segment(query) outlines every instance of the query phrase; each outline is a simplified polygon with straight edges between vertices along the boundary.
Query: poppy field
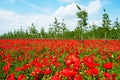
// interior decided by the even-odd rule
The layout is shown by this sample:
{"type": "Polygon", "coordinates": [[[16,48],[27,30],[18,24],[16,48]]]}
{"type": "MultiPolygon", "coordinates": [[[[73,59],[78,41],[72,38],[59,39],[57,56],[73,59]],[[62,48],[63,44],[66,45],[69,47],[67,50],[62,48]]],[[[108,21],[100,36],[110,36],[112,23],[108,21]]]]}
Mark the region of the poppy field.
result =
{"type": "Polygon", "coordinates": [[[1,39],[0,42],[0,80],[120,80],[120,41],[118,40],[106,40],[108,41],[102,40],[86,40],[82,41],[78,40],[61,40],[55,39],[49,40],[51,39],[8,39],[10,40],[5,39],[1,39]]]}

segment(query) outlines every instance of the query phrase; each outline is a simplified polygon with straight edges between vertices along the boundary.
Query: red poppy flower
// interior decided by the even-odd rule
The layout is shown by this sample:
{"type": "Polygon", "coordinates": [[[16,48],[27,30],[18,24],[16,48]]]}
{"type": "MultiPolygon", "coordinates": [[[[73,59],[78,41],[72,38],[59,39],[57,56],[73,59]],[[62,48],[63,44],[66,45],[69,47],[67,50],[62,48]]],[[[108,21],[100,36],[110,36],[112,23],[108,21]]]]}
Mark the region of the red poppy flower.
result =
{"type": "Polygon", "coordinates": [[[75,76],[76,75],[76,71],[74,71],[68,68],[66,68],[62,70],[61,73],[62,74],[65,76],[70,77],[71,76],[75,76]]]}
{"type": "Polygon", "coordinates": [[[73,63],[71,62],[73,61],[69,60],[64,61],[66,62],[66,66],[69,66],[73,63]]]}
{"type": "Polygon", "coordinates": [[[21,68],[15,68],[15,71],[21,71],[23,69],[21,68]]]}
{"type": "Polygon", "coordinates": [[[22,74],[19,75],[17,80],[23,80],[27,77],[22,74]]]}
{"type": "Polygon", "coordinates": [[[116,77],[118,75],[116,74],[112,74],[112,77],[116,77]]]}
{"type": "Polygon", "coordinates": [[[50,74],[51,72],[51,70],[50,69],[46,69],[44,72],[44,74],[50,74]]]}
{"type": "Polygon", "coordinates": [[[59,77],[55,75],[55,76],[52,77],[51,80],[60,80],[60,78],[59,77]]]}
{"type": "Polygon", "coordinates": [[[109,62],[107,63],[106,63],[102,66],[106,69],[112,69],[113,65],[113,63],[109,62]]]}
{"type": "Polygon", "coordinates": [[[118,57],[118,60],[120,60],[120,54],[118,57]]]}
{"type": "Polygon", "coordinates": [[[37,74],[42,74],[43,72],[43,71],[39,69],[36,69],[30,73],[32,74],[30,75],[35,76],[37,74]]]}
{"type": "Polygon", "coordinates": [[[9,69],[11,65],[11,63],[8,63],[7,65],[3,67],[4,72],[7,73],[8,73],[9,69]]]}
{"type": "Polygon", "coordinates": [[[11,74],[6,77],[7,80],[15,80],[14,75],[12,72],[11,74]]]}
{"type": "Polygon", "coordinates": [[[88,75],[93,76],[94,74],[94,76],[99,74],[99,71],[97,69],[93,68],[88,70],[87,71],[88,75]]]}
{"type": "Polygon", "coordinates": [[[111,77],[110,73],[106,72],[104,72],[104,74],[105,78],[106,78],[110,79],[111,77]]]}
{"type": "Polygon", "coordinates": [[[76,75],[78,76],[74,77],[74,80],[82,80],[82,76],[80,75],[76,75]]]}
{"type": "Polygon", "coordinates": [[[92,62],[87,62],[86,65],[90,68],[96,68],[94,67],[99,66],[99,64],[92,62]]]}
{"type": "Polygon", "coordinates": [[[43,67],[43,64],[39,62],[35,64],[35,67],[39,67],[37,68],[43,67]]]}

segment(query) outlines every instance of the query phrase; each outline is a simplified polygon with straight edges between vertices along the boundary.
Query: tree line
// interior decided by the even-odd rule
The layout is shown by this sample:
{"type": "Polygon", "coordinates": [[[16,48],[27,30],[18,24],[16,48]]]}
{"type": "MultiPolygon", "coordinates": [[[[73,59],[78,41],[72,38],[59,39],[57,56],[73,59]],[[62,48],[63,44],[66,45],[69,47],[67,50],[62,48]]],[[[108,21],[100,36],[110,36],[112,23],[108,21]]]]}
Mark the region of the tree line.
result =
{"type": "Polygon", "coordinates": [[[78,17],[77,25],[74,30],[70,31],[66,26],[66,23],[64,22],[64,18],[62,22],[59,22],[57,18],[55,17],[54,21],[50,26],[50,27],[46,33],[43,26],[40,30],[40,31],[37,30],[35,25],[32,22],[31,26],[30,26],[25,30],[23,30],[22,26],[20,29],[12,31],[10,31],[1,35],[0,36],[1,39],[6,38],[4,39],[19,38],[39,38],[44,39],[42,38],[55,39],[81,39],[79,40],[90,39],[118,39],[119,41],[120,37],[120,23],[117,17],[116,20],[112,23],[113,22],[109,19],[109,15],[108,15],[106,10],[104,8],[103,10],[104,14],[103,12],[102,19],[102,26],[98,26],[94,24],[94,21],[91,26],[87,23],[88,17],[88,13],[84,10],[82,10],[77,4],[76,7],[77,7],[79,11],[76,13],[77,19],[78,17]]]}

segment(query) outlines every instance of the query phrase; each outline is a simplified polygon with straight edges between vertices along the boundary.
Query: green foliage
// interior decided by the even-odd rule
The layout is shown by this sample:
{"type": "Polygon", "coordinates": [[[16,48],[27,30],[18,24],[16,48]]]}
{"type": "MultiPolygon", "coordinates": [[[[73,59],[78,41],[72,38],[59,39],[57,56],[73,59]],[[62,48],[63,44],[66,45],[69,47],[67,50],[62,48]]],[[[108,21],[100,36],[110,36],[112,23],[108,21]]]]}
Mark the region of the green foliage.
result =
{"type": "Polygon", "coordinates": [[[45,31],[43,26],[40,31],[40,37],[43,38],[45,37],[45,31]]]}
{"type": "MultiPolygon", "coordinates": [[[[5,79],[5,75],[6,77],[5,73],[4,75],[3,66],[6,64],[0,61],[0,79],[5,79]]],[[[0,59],[1,61],[1,56],[0,59]]]]}
{"type": "Polygon", "coordinates": [[[114,29],[113,30],[117,31],[113,34],[117,33],[116,34],[117,39],[120,39],[120,24],[118,19],[117,17],[114,23],[113,22],[113,27],[114,29]]]}
{"type": "MultiPolygon", "coordinates": [[[[85,10],[81,10],[81,8],[77,5],[76,5],[79,11],[80,12],[76,12],[78,13],[76,14],[79,20],[78,21],[78,27],[80,28],[76,28],[79,29],[81,36],[80,34],[80,39],[83,40],[84,27],[85,28],[86,27],[88,18],[88,14],[85,10]]],[[[77,31],[78,31],[79,30],[77,30],[77,31]]],[[[79,37],[78,36],[78,38],[79,38],[79,37]]]]}
{"type": "Polygon", "coordinates": [[[110,18],[109,20],[109,15],[107,14],[105,8],[104,10],[103,18],[102,23],[103,21],[102,25],[104,29],[103,34],[104,32],[105,41],[107,39],[108,33],[110,28],[111,22],[110,18]]]}

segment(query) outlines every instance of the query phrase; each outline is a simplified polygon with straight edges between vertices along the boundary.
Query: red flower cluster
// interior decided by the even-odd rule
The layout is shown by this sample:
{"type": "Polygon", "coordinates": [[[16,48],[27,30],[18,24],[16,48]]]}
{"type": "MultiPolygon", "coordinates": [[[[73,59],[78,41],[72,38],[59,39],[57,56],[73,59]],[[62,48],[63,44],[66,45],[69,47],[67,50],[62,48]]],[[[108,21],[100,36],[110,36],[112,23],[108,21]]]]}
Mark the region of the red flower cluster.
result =
{"type": "Polygon", "coordinates": [[[116,80],[116,78],[117,74],[112,74],[112,75],[109,73],[108,72],[104,72],[104,76],[106,80],[116,80]]]}
{"type": "Polygon", "coordinates": [[[88,70],[87,71],[88,75],[92,76],[96,76],[100,73],[99,72],[97,69],[93,68],[88,70]]]}
{"type": "Polygon", "coordinates": [[[68,68],[66,68],[62,70],[61,73],[62,74],[65,76],[69,77],[74,76],[76,75],[76,71],[74,71],[68,68]]]}
{"type": "Polygon", "coordinates": [[[22,80],[27,79],[25,78],[27,77],[22,74],[19,75],[17,80],[22,80]]]}
{"type": "Polygon", "coordinates": [[[0,75],[0,79],[13,80],[21,80],[32,79],[37,80],[41,79],[52,80],[65,80],[63,79],[72,80],[89,80],[93,78],[97,80],[119,80],[120,78],[118,77],[117,77],[119,73],[120,54],[120,41],[114,40],[115,41],[111,40],[106,41],[102,40],[85,40],[82,42],[78,40],[51,40],[47,39],[43,40],[35,39],[37,40],[29,39],[30,40],[24,39],[19,39],[15,40],[0,40],[0,64],[4,64],[0,66],[0,75]],[[110,62],[106,62],[105,64],[105,61],[112,61],[110,62]],[[117,58],[114,56],[118,56],[117,58]],[[114,74],[112,73],[115,72],[114,74]]]}
{"type": "Polygon", "coordinates": [[[113,63],[109,62],[106,63],[102,66],[106,69],[112,69],[113,65],[113,63]]]}
{"type": "Polygon", "coordinates": [[[11,63],[9,61],[6,66],[3,67],[4,72],[7,73],[8,73],[9,69],[11,65],[11,63]]]}
{"type": "Polygon", "coordinates": [[[5,78],[8,80],[15,80],[15,77],[13,73],[12,73],[5,78]]]}

